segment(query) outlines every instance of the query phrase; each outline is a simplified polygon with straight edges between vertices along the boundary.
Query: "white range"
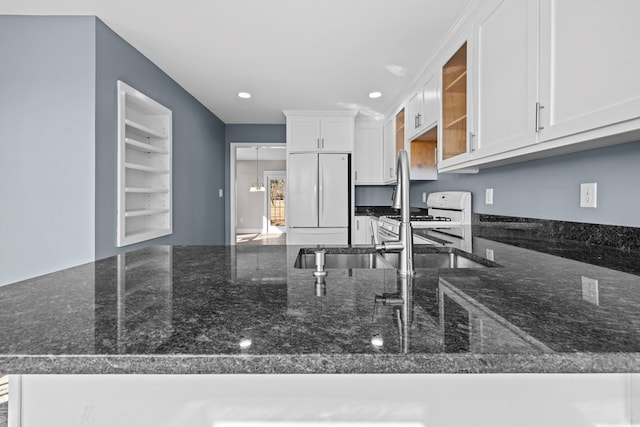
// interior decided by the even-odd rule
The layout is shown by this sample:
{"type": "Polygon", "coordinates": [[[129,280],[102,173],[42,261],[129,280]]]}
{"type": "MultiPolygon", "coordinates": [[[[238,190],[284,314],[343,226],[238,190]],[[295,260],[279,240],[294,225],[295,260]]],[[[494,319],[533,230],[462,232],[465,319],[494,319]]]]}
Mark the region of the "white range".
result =
{"type": "MultiPolygon", "coordinates": [[[[449,244],[458,248],[470,250],[471,240],[471,219],[472,215],[471,200],[471,193],[464,191],[431,192],[427,199],[427,214],[412,214],[410,219],[414,234],[414,244],[449,244]],[[428,233],[420,232],[426,229],[428,233]]],[[[381,240],[397,240],[400,222],[400,215],[380,216],[378,233],[381,240]]]]}

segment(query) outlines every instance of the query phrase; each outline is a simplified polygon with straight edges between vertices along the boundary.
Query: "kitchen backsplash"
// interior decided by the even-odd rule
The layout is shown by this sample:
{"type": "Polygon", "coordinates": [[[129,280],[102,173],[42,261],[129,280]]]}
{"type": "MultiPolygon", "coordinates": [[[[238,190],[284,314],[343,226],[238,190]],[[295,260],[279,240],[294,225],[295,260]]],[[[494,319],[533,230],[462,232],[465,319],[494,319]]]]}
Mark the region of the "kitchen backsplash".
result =
{"type": "Polygon", "coordinates": [[[507,234],[513,237],[534,237],[538,239],[560,239],[580,242],[592,245],[597,245],[615,248],[628,251],[640,250],[640,228],[599,224],[584,223],[564,221],[517,217],[482,214],[474,214],[472,220],[474,226],[481,227],[483,235],[489,236],[493,233],[503,235],[507,234]]]}

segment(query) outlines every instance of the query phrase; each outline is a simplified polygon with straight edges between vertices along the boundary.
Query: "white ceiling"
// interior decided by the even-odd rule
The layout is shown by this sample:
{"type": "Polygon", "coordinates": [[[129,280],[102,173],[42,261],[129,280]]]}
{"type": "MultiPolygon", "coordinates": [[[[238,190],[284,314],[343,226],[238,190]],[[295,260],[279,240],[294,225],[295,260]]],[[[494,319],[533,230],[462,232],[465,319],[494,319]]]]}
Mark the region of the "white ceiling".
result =
{"type": "Polygon", "coordinates": [[[226,123],[284,123],[283,109],[330,110],[355,108],[369,114],[384,114],[394,107],[398,97],[416,78],[446,31],[472,0],[125,0],[1,0],[0,14],[75,15],[95,15],[157,65],[226,123]],[[248,100],[237,98],[238,91],[249,91],[253,96],[248,100]],[[367,97],[370,91],[382,91],[383,97],[371,100],[367,97]]]}

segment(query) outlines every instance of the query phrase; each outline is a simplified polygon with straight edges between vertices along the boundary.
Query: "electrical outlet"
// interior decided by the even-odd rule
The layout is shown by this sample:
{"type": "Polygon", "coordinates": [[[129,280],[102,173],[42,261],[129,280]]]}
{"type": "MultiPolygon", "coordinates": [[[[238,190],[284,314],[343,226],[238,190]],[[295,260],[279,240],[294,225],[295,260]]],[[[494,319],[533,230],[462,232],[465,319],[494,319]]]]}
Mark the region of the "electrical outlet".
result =
{"type": "Polygon", "coordinates": [[[597,183],[581,183],[580,186],[580,207],[593,208],[597,208],[597,183]]]}
{"type": "Polygon", "coordinates": [[[491,261],[495,261],[494,258],[494,250],[489,248],[486,248],[486,258],[491,261]]]}
{"type": "Polygon", "coordinates": [[[427,194],[428,193],[424,192],[422,194],[422,202],[425,203],[427,202],[427,194]]]}
{"type": "Polygon", "coordinates": [[[583,276],[581,276],[582,292],[582,298],[586,301],[599,306],[599,297],[598,280],[583,276]]]}
{"type": "Polygon", "coordinates": [[[485,197],[485,204],[490,205],[494,204],[493,203],[493,188],[486,188],[485,197]]]}

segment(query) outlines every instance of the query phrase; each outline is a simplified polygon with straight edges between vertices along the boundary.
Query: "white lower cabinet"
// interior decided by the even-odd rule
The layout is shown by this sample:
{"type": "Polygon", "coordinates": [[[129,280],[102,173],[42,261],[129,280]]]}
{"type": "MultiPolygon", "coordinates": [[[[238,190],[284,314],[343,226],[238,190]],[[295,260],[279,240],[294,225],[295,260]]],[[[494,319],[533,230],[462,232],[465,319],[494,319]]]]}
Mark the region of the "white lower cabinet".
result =
{"type": "Polygon", "coordinates": [[[359,215],[354,217],[354,222],[352,228],[352,244],[372,244],[371,220],[370,216],[359,215]]]}
{"type": "Polygon", "coordinates": [[[311,423],[317,426],[344,422],[374,424],[379,427],[402,424],[408,427],[514,427],[554,426],[571,427],[600,426],[630,426],[638,421],[638,377],[627,374],[443,374],[298,375],[34,375],[10,376],[9,427],[75,426],[79,425],[132,427],[159,426],[254,427],[267,420],[272,427],[291,426],[291,421],[311,423]]]}
{"type": "Polygon", "coordinates": [[[631,426],[640,426],[640,374],[631,374],[631,402],[630,406],[631,420],[631,426]]]}

